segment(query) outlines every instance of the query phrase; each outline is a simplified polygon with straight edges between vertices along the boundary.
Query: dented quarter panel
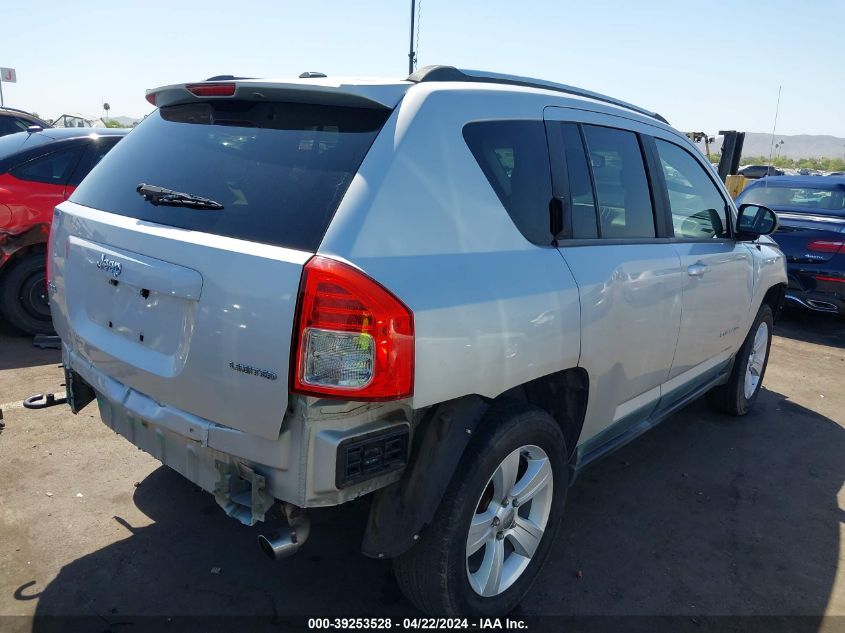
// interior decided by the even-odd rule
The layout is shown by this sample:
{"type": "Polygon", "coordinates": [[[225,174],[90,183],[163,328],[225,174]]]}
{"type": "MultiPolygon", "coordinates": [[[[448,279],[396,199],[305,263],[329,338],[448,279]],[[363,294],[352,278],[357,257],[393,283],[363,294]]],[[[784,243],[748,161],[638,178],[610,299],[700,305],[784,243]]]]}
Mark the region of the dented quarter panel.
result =
{"type": "Polygon", "coordinates": [[[0,268],[4,267],[20,250],[39,244],[46,244],[48,239],[50,228],[50,222],[41,222],[19,233],[13,233],[0,230],[0,268]]]}

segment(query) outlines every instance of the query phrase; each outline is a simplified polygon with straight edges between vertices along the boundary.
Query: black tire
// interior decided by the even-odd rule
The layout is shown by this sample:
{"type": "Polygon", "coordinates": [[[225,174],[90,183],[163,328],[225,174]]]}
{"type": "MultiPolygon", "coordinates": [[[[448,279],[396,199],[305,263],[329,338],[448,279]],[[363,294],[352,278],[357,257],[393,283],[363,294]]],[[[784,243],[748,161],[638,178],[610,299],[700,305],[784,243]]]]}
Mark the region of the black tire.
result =
{"type": "Polygon", "coordinates": [[[37,252],[22,257],[9,263],[0,283],[0,315],[11,325],[27,334],[50,334],[54,332],[47,300],[46,275],[46,252],[37,252]]]}
{"type": "Polygon", "coordinates": [[[430,615],[471,616],[504,616],[517,606],[530,588],[547,557],[561,523],[569,481],[568,456],[563,435],[558,424],[544,411],[521,402],[510,402],[494,407],[485,417],[464,455],[431,524],[424,531],[419,542],[409,551],[394,560],[394,573],[405,596],[420,609],[430,615]],[[467,571],[466,544],[470,523],[494,472],[506,457],[514,451],[528,445],[540,447],[548,457],[552,472],[551,506],[545,530],[528,565],[510,587],[493,597],[483,597],[474,591],[470,584],[467,571]]]}
{"type": "Polygon", "coordinates": [[[735,416],[742,416],[748,413],[759,395],[769,358],[773,326],[773,314],[769,305],[763,304],[758,312],[757,316],[745,340],[736,357],[729,380],[726,384],[711,389],[707,394],[707,401],[715,410],[735,416]],[[752,394],[748,397],[745,392],[745,378],[750,356],[753,350],[755,337],[762,323],[767,325],[768,337],[765,347],[766,352],[759,375],[759,380],[752,394]]]}

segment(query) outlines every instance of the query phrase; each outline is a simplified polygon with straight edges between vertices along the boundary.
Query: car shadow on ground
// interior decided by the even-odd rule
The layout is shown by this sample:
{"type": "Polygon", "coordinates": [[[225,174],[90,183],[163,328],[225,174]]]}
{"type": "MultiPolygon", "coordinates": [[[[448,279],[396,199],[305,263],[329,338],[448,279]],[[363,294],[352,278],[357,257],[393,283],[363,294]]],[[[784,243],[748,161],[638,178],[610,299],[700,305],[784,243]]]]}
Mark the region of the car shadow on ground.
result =
{"type": "MultiPolygon", "coordinates": [[[[839,534],[845,516],[836,499],[845,477],[845,430],[835,422],[789,401],[781,394],[763,390],[753,413],[740,419],[713,414],[699,401],[620,451],[588,469],[569,491],[567,515],[549,562],[516,615],[528,617],[545,614],[643,616],[682,615],[683,622],[707,623],[722,615],[803,615],[808,617],[790,622],[787,631],[816,631],[829,600],[840,554],[839,534]]],[[[280,562],[267,560],[256,545],[255,536],[267,527],[246,528],[225,516],[210,497],[164,466],[151,473],[136,490],[133,502],[155,523],[138,528],[115,516],[128,530],[128,538],[67,564],[38,597],[37,615],[77,614],[97,617],[101,630],[128,630],[145,615],[259,616],[251,623],[265,622],[282,627],[295,615],[397,617],[415,613],[400,594],[387,562],[364,558],[358,553],[368,504],[317,512],[311,538],[298,555],[280,562]]],[[[51,630],[49,619],[35,621],[34,631],[51,630]]],[[[754,630],[756,619],[744,620],[735,630],[754,630]]],[[[599,620],[587,630],[600,630],[607,622],[599,620]]]]}
{"type": "Polygon", "coordinates": [[[797,308],[788,308],[782,312],[775,326],[774,334],[795,340],[838,348],[845,349],[845,317],[834,315],[817,313],[797,308]]]}
{"type": "MultiPolygon", "coordinates": [[[[25,334],[13,328],[0,319],[0,370],[19,369],[47,364],[61,361],[61,354],[59,350],[51,349],[42,349],[34,347],[32,343],[33,337],[25,334]]],[[[0,398],[0,403],[4,402],[0,398]]]]}

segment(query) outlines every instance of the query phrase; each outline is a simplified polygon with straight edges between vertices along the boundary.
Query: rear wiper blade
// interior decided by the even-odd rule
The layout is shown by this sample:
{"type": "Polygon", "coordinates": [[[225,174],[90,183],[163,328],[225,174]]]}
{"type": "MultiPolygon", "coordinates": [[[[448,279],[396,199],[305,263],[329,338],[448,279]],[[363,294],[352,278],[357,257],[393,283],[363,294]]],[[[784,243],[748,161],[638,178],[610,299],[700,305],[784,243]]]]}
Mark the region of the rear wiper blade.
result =
{"type": "Polygon", "coordinates": [[[179,192],[165,188],[142,183],[137,186],[136,191],[147,201],[154,205],[175,206],[179,206],[192,208],[200,210],[220,210],[224,208],[222,204],[210,199],[186,193],[179,192]]]}

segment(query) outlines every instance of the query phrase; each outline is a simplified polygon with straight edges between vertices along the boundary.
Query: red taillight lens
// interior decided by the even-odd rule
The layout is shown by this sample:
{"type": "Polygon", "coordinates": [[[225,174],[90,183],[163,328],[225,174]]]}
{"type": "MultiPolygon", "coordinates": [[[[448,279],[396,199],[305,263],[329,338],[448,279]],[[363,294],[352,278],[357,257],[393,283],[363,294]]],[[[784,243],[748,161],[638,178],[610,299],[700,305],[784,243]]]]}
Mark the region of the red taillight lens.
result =
{"type": "Polygon", "coordinates": [[[151,91],[149,91],[145,94],[145,98],[151,105],[156,106],[156,93],[151,91]]]}
{"type": "Polygon", "coordinates": [[[833,253],[837,252],[845,245],[845,241],[825,240],[815,240],[807,243],[807,249],[814,252],[833,253]]]}
{"type": "Polygon", "coordinates": [[[197,96],[214,97],[233,96],[235,92],[236,86],[234,83],[202,83],[198,84],[190,84],[186,85],[186,89],[197,96]]]}
{"type": "Polygon", "coordinates": [[[841,277],[835,277],[824,275],[815,275],[815,279],[818,281],[845,283],[845,277],[839,278],[841,277]]]}
{"type": "Polygon", "coordinates": [[[302,394],[357,400],[391,400],[411,396],[413,389],[414,353],[414,335],[413,314],[402,302],[379,284],[351,266],[325,257],[315,256],[305,265],[300,289],[292,366],[292,390],[302,394]]]}

